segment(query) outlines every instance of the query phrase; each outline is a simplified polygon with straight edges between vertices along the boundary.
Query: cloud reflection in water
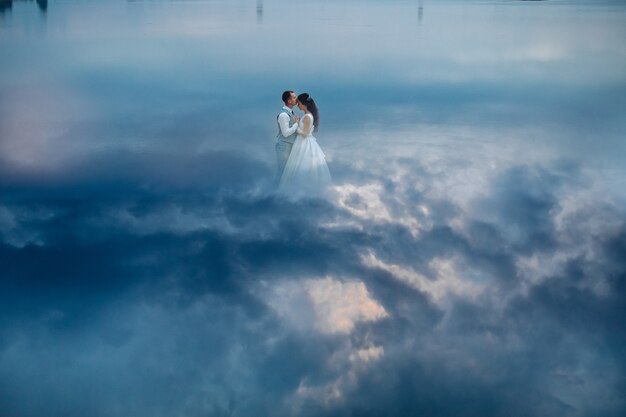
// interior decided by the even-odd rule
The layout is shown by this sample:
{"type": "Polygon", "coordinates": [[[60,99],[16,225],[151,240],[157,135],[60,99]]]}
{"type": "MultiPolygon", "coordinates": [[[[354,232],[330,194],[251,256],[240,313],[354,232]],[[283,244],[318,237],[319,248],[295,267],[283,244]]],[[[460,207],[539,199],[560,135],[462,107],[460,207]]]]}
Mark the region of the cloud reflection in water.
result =
{"type": "Polygon", "coordinates": [[[418,4],[359,2],[290,5],[265,1],[259,22],[256,3],[193,2],[50,4],[43,43],[15,22],[29,12],[15,4],[1,27],[0,48],[11,59],[0,62],[3,76],[0,82],[0,263],[2,267],[0,337],[0,403],[14,415],[316,415],[621,415],[626,407],[621,394],[624,385],[626,241],[622,166],[624,119],[617,106],[625,99],[621,38],[624,14],[585,6],[420,2],[422,23],[415,22],[418,4]],[[277,98],[286,85],[314,93],[323,113],[319,141],[330,159],[337,199],[288,201],[272,192],[272,139],[277,98]],[[313,23],[285,40],[281,21],[307,13],[313,23]],[[598,44],[605,45],[594,62],[583,59],[598,44]],[[285,59],[302,63],[282,72],[285,59]]]}

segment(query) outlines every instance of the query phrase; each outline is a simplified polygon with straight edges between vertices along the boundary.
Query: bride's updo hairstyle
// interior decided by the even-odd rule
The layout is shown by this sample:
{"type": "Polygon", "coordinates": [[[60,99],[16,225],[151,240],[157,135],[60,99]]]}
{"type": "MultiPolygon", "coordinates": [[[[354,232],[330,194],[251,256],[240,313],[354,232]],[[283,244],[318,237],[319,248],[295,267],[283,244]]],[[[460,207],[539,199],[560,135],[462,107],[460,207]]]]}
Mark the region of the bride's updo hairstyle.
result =
{"type": "Polygon", "coordinates": [[[318,132],[319,120],[319,114],[317,106],[315,102],[312,97],[310,97],[308,93],[302,93],[297,97],[298,101],[306,106],[308,111],[313,115],[314,121],[313,120],[314,128],[314,132],[318,132]]]}

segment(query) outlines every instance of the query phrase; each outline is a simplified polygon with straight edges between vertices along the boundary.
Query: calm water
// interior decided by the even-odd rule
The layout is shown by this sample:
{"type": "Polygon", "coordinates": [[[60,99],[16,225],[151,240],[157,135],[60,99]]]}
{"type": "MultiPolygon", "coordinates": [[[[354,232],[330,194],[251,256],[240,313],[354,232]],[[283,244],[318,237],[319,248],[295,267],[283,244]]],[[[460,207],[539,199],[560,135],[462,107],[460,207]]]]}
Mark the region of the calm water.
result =
{"type": "MultiPolygon", "coordinates": [[[[44,9],[32,1],[9,2],[0,15],[1,81],[0,115],[3,176],[76,176],[77,165],[90,163],[104,153],[123,152],[138,155],[168,154],[173,163],[218,149],[237,153],[271,167],[274,119],[284,88],[310,92],[318,100],[324,121],[320,141],[336,163],[353,165],[371,158],[395,157],[398,151],[419,157],[429,152],[442,152],[450,159],[481,150],[467,160],[495,163],[514,148],[515,161],[564,158],[597,169],[621,169],[626,153],[625,129],[626,51],[626,9],[623,2],[417,1],[252,1],[50,1],[44,9]]],[[[334,167],[339,179],[344,170],[334,167]]]]}
{"type": "Polygon", "coordinates": [[[616,416],[624,414],[626,279],[626,1],[245,0],[145,1],[100,0],[0,1],[0,301],[0,407],[17,416],[92,416],[484,415],[616,416]],[[288,202],[273,194],[275,120],[285,88],[312,94],[320,109],[319,143],[326,153],[338,196],[337,200],[288,202]]]}

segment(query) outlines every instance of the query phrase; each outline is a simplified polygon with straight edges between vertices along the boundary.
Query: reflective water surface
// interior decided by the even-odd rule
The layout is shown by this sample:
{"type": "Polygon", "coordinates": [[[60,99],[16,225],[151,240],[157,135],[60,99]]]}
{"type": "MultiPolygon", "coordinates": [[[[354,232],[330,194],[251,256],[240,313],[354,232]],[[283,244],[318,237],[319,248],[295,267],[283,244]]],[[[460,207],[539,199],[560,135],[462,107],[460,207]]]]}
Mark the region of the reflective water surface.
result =
{"type": "Polygon", "coordinates": [[[512,0],[198,0],[190,1],[52,0],[0,1],[0,310],[0,403],[15,416],[272,415],[507,415],[624,415],[626,279],[626,2],[581,0],[516,1],[512,0]],[[273,192],[274,140],[282,91],[310,92],[320,106],[319,142],[326,154],[335,185],[336,199],[288,201],[273,192]]]}

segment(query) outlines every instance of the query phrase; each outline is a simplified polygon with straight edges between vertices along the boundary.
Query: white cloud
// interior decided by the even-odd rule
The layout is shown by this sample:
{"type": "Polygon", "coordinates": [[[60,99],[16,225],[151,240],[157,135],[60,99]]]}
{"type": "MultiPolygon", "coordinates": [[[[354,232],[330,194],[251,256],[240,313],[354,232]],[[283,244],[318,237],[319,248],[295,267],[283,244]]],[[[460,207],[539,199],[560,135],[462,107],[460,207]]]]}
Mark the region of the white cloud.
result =
{"type": "Polygon", "coordinates": [[[358,323],[373,322],[389,317],[388,313],[377,301],[372,298],[363,282],[355,280],[342,281],[327,277],[320,279],[308,279],[297,281],[285,281],[266,290],[266,298],[269,304],[285,322],[303,332],[315,331],[329,335],[346,336],[338,348],[320,366],[329,370],[334,376],[328,380],[321,382],[303,378],[290,401],[296,416],[300,411],[310,400],[327,406],[342,401],[344,397],[344,393],[357,383],[359,374],[384,356],[384,348],[371,342],[367,334],[362,341],[357,342],[348,337],[358,323]]]}
{"type": "Polygon", "coordinates": [[[381,346],[377,346],[372,345],[361,349],[357,349],[349,355],[349,360],[354,363],[362,362],[365,363],[373,362],[379,360],[384,354],[384,348],[381,346]]]}
{"type": "Polygon", "coordinates": [[[301,414],[300,410],[305,404],[308,399],[327,406],[340,402],[345,398],[345,394],[356,386],[361,375],[384,356],[384,348],[365,341],[359,346],[355,346],[348,338],[340,348],[329,357],[325,366],[335,372],[335,377],[323,383],[316,383],[307,378],[302,379],[292,398],[293,405],[297,411],[293,414],[301,414]]]}
{"type": "Polygon", "coordinates": [[[377,258],[375,254],[371,251],[361,256],[362,263],[370,268],[374,268],[381,269],[391,274],[393,278],[427,295],[434,303],[440,307],[447,307],[450,303],[452,297],[459,297],[474,300],[485,292],[486,286],[459,272],[457,265],[453,259],[435,258],[429,263],[429,268],[434,271],[435,278],[433,279],[427,277],[408,266],[387,263],[377,258]]]}
{"type": "Polygon", "coordinates": [[[267,293],[268,304],[275,309],[282,318],[293,325],[305,331],[313,329],[325,334],[348,334],[353,331],[355,325],[361,322],[373,322],[388,317],[388,313],[377,301],[372,298],[363,282],[359,281],[339,281],[327,277],[322,279],[307,279],[300,281],[288,281],[278,284],[267,293]]]}
{"type": "MultiPolygon", "coordinates": [[[[423,228],[423,226],[417,218],[409,212],[407,205],[403,202],[394,197],[394,202],[398,207],[394,213],[382,199],[392,199],[389,195],[385,196],[384,190],[382,184],[376,182],[360,185],[345,183],[334,187],[337,197],[337,203],[339,207],[347,211],[354,216],[362,220],[367,220],[379,223],[384,223],[399,224],[405,226],[415,238],[423,228]]],[[[427,207],[423,206],[418,208],[420,212],[423,216],[428,216],[429,212],[427,207]]],[[[396,180],[401,181],[399,176],[396,180]]]]}
{"type": "Polygon", "coordinates": [[[316,327],[323,333],[351,333],[356,323],[361,322],[377,321],[388,316],[384,308],[371,298],[364,284],[360,281],[348,282],[343,282],[327,278],[320,280],[309,280],[305,282],[305,288],[314,306],[317,318],[316,327]]]}

